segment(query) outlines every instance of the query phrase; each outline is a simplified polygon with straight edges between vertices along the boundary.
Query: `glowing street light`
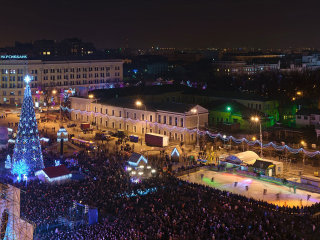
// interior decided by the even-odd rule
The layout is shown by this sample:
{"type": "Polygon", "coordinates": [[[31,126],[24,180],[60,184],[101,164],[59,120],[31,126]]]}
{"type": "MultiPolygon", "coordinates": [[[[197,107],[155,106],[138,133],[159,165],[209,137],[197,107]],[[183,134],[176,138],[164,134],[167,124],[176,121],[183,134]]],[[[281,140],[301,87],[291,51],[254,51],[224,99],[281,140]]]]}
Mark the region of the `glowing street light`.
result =
{"type": "Polygon", "coordinates": [[[88,95],[89,99],[94,99],[94,95],[92,94],[90,94],[88,95]]]}
{"type": "Polygon", "coordinates": [[[303,140],[300,141],[302,142],[300,142],[302,146],[305,146],[306,144],[307,143],[303,140]]]}
{"type": "Polygon", "coordinates": [[[146,125],[145,128],[146,129],[145,133],[147,133],[147,119],[146,108],[145,104],[142,104],[144,103],[140,100],[136,100],[135,105],[140,108],[142,106],[144,106],[144,110],[145,120],[146,125]]]}
{"type": "Polygon", "coordinates": [[[299,97],[300,95],[301,97],[302,93],[301,91],[297,91],[296,93],[299,97]]]}
{"type": "Polygon", "coordinates": [[[252,138],[252,141],[255,141],[256,139],[256,137],[254,135],[252,138]]]}
{"type": "Polygon", "coordinates": [[[262,136],[262,131],[260,118],[257,116],[252,116],[251,119],[251,121],[258,123],[259,123],[260,131],[260,156],[262,159],[263,155],[263,152],[262,147],[263,149],[262,136]]]}
{"type": "Polygon", "coordinates": [[[197,109],[196,108],[192,108],[191,111],[193,114],[197,114],[197,147],[199,147],[199,113],[197,109]]]}
{"type": "MultiPolygon", "coordinates": [[[[60,119],[61,122],[61,96],[58,96],[59,100],[59,102],[60,108],[59,106],[60,110],[60,117],[59,115],[60,119]]],[[[52,89],[52,94],[55,95],[59,92],[55,89],[53,91],[52,89]]]]}
{"type": "Polygon", "coordinates": [[[229,123],[231,123],[232,110],[231,106],[227,106],[226,108],[227,112],[231,113],[229,115],[229,123]]]}
{"type": "Polygon", "coordinates": [[[140,107],[144,104],[139,100],[138,100],[135,102],[136,106],[140,107]]]}

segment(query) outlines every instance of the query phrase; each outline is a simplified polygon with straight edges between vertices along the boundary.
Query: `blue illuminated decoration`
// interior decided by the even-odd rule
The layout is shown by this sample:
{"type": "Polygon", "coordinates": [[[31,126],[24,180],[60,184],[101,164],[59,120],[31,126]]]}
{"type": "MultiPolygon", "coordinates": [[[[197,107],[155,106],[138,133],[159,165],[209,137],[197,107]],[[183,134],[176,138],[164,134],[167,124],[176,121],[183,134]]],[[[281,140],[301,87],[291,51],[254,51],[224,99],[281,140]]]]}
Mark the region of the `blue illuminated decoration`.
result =
{"type": "Polygon", "coordinates": [[[14,149],[13,158],[13,165],[18,162],[19,169],[23,166],[22,161],[26,164],[30,173],[37,171],[44,168],[43,159],[39,137],[38,128],[36,119],[35,114],[33,102],[30,88],[29,83],[31,79],[29,76],[25,77],[26,86],[24,94],[23,104],[21,110],[20,120],[19,122],[17,136],[14,149]]]}
{"type": "Polygon", "coordinates": [[[179,151],[178,152],[177,148],[174,148],[172,152],[171,153],[171,157],[175,155],[178,157],[180,156],[179,151]]]}
{"type": "Polygon", "coordinates": [[[55,160],[55,165],[56,167],[61,165],[60,160],[55,160]]]}
{"type": "Polygon", "coordinates": [[[21,180],[21,176],[24,175],[28,175],[29,169],[29,167],[28,166],[24,160],[22,160],[14,162],[12,168],[11,172],[13,175],[17,175],[19,180],[20,178],[21,180]]]}
{"type": "Polygon", "coordinates": [[[1,55],[0,58],[3,59],[26,59],[29,57],[26,55],[1,55]]]}
{"type": "Polygon", "coordinates": [[[137,74],[138,72],[138,70],[137,69],[133,69],[134,74],[137,74]]]}
{"type": "Polygon", "coordinates": [[[147,165],[148,162],[147,159],[143,156],[141,155],[137,162],[128,161],[128,163],[130,166],[137,167],[139,165],[140,161],[144,161],[147,165]]]}
{"type": "Polygon", "coordinates": [[[148,188],[144,190],[139,189],[135,191],[133,191],[129,193],[124,193],[119,196],[124,196],[130,198],[130,197],[143,196],[157,191],[157,187],[152,187],[154,188],[148,188]]]}

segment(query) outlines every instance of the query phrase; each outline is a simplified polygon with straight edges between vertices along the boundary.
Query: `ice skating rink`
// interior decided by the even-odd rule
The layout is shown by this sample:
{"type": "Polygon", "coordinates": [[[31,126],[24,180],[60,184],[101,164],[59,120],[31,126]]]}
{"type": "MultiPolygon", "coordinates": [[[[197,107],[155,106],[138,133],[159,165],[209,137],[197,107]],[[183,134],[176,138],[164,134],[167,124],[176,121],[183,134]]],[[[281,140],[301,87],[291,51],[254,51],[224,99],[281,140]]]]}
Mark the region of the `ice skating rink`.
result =
{"type": "Polygon", "coordinates": [[[233,174],[229,173],[222,172],[218,172],[207,170],[202,170],[197,172],[186,175],[181,176],[180,179],[191,182],[205,185],[222,190],[225,190],[237,194],[239,194],[259,200],[263,200],[268,202],[274,204],[281,206],[302,206],[311,205],[315,203],[320,202],[320,194],[310,192],[302,190],[297,189],[295,194],[293,188],[263,181],[233,174]],[[312,195],[308,201],[307,199],[307,195],[312,195]],[[264,189],[266,189],[266,193],[264,196],[264,189]],[[234,182],[237,182],[237,186],[235,186],[234,182]],[[203,173],[203,179],[200,178],[203,173]],[[246,190],[246,186],[248,186],[248,190],[246,190]],[[212,178],[214,179],[212,183],[212,178]]]}

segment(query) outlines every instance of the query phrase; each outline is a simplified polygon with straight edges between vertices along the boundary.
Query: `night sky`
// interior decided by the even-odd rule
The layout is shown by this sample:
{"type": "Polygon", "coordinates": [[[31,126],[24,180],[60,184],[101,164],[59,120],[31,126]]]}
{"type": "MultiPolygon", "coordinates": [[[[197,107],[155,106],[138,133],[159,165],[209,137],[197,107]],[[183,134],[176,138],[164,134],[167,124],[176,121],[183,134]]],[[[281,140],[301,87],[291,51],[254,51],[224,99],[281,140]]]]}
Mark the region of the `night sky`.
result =
{"type": "Polygon", "coordinates": [[[128,37],[129,47],[149,47],[153,46],[182,48],[187,47],[314,47],[320,48],[320,31],[319,27],[320,21],[320,0],[297,1],[293,0],[167,0],[116,0],[112,1],[102,0],[33,0],[29,1],[13,0],[1,0],[0,27],[0,47],[13,44],[15,40],[24,42],[46,38],[59,40],[70,37],[78,37],[86,41],[92,41],[98,48],[124,47],[128,37]]]}

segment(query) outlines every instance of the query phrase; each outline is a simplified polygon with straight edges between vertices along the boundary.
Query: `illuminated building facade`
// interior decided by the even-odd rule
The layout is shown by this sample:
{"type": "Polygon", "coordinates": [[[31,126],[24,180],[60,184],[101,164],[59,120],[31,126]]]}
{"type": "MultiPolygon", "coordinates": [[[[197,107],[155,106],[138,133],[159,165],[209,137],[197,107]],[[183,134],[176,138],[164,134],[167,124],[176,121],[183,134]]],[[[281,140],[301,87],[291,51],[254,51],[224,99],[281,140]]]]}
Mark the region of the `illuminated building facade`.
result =
{"type": "Polygon", "coordinates": [[[71,89],[78,95],[86,95],[88,90],[110,88],[116,83],[121,83],[123,79],[123,64],[122,60],[79,60],[57,61],[29,60],[23,56],[15,56],[9,57],[1,56],[0,61],[0,104],[21,105],[23,98],[23,90],[25,86],[22,78],[27,74],[33,77],[30,87],[34,96],[38,91],[43,92],[49,92],[55,89],[62,89],[66,90],[71,89]]]}
{"type": "Polygon", "coordinates": [[[208,110],[199,105],[193,104],[171,103],[167,104],[161,103],[158,104],[152,103],[137,107],[131,99],[115,99],[114,101],[110,100],[105,103],[96,103],[94,99],[71,97],[71,120],[79,122],[88,122],[95,125],[100,129],[108,129],[113,131],[122,130],[129,134],[139,135],[142,136],[146,133],[153,133],[165,135],[169,137],[170,141],[177,141],[184,142],[187,144],[192,144],[196,142],[197,136],[197,127],[199,124],[199,129],[204,129],[208,124],[208,110]]]}

